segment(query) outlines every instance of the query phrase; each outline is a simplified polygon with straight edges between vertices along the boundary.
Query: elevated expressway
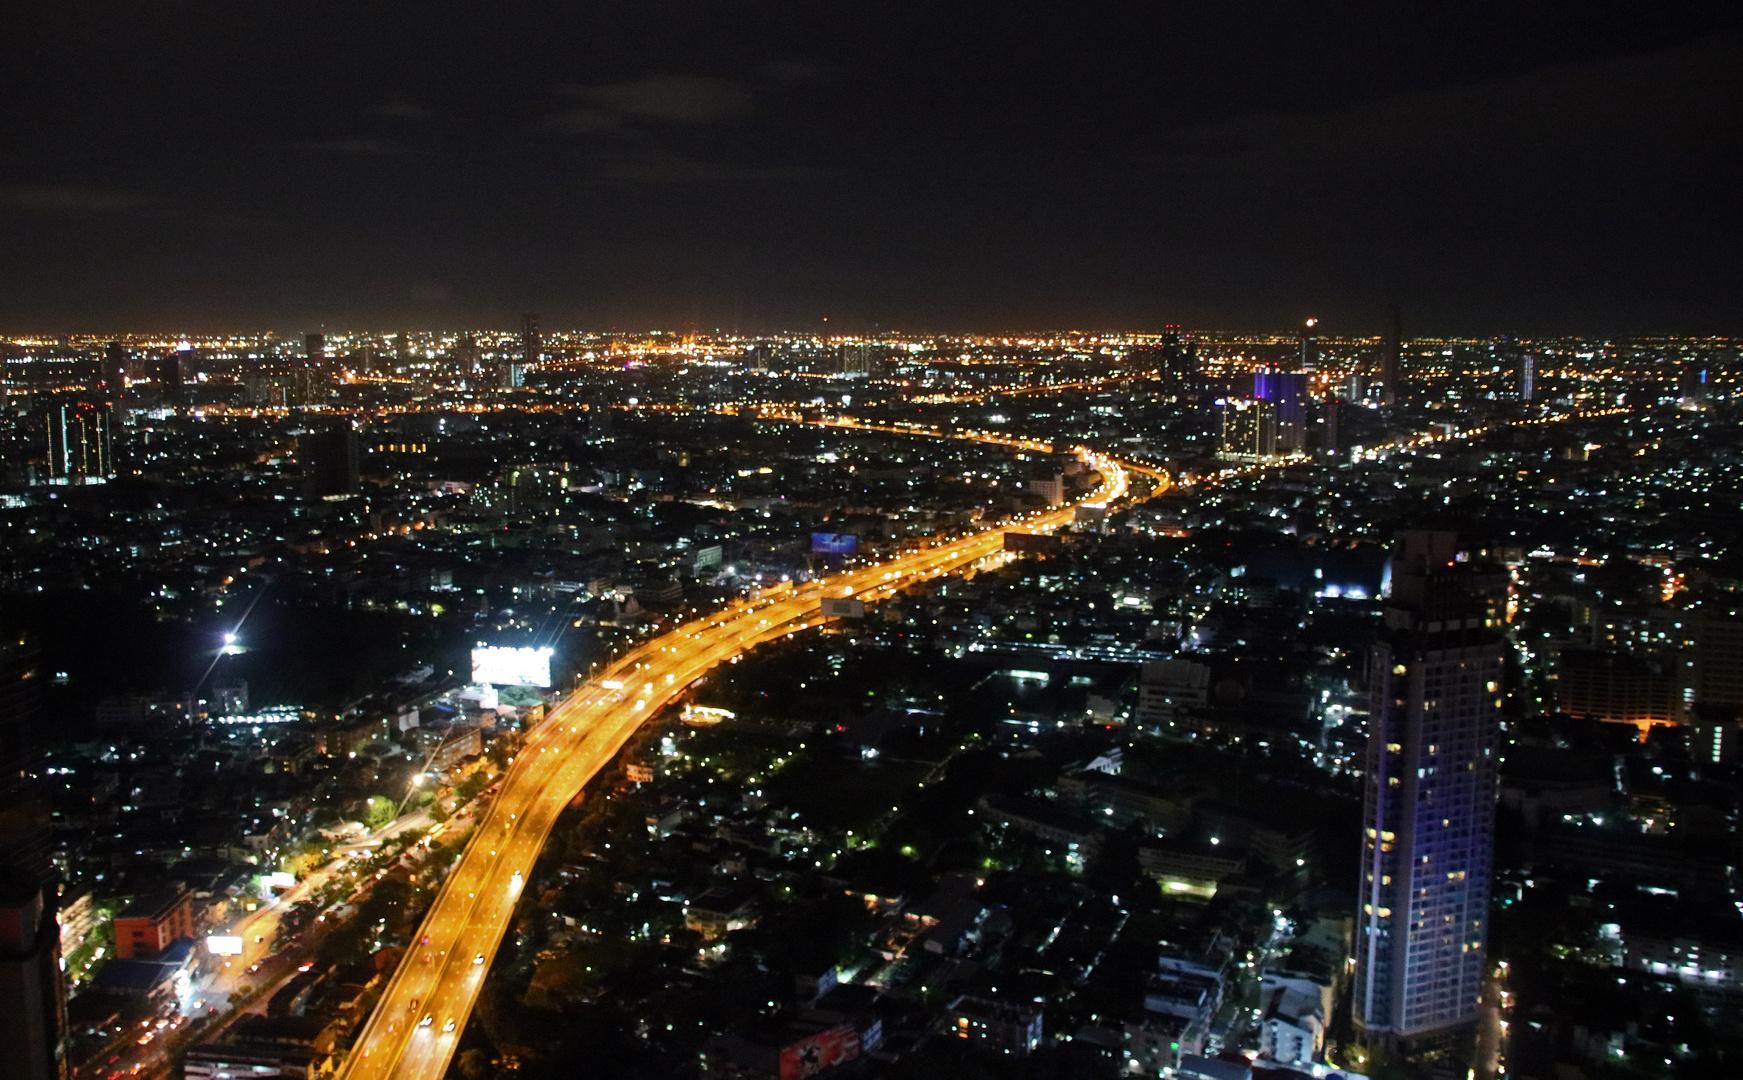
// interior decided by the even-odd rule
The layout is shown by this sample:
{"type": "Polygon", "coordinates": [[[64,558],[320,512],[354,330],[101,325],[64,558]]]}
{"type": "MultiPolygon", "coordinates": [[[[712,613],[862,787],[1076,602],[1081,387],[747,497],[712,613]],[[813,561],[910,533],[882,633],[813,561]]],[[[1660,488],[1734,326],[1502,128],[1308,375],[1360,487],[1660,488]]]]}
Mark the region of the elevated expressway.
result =
{"type": "MultiPolygon", "coordinates": [[[[819,604],[824,597],[876,600],[915,582],[957,570],[1002,552],[1004,531],[1048,531],[1071,521],[1076,507],[1068,504],[950,540],[935,540],[917,550],[799,587],[785,582],[715,614],[682,625],[635,648],[565,700],[529,736],[467,846],[439,892],[419,931],[341,1069],[343,1080],[435,1080],[444,1075],[521,892],[560,812],[646,721],[712,667],[762,643],[824,623],[819,604]]],[[[1103,478],[1086,502],[1110,503],[1127,495],[1128,470],[1146,473],[1166,487],[1167,477],[1082,450],[1078,455],[1103,478]]]]}

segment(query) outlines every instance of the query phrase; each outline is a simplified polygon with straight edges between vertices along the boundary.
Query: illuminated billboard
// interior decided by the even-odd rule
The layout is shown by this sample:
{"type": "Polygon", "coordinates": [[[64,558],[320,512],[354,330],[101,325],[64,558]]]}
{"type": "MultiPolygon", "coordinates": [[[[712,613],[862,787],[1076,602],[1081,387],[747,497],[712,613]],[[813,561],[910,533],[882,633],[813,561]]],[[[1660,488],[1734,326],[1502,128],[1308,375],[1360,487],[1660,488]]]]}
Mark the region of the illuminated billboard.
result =
{"type": "Polygon", "coordinates": [[[853,534],[823,533],[811,533],[812,549],[813,553],[850,555],[855,553],[857,548],[857,537],[853,534]]]}
{"type": "Polygon", "coordinates": [[[206,939],[206,944],[209,954],[219,956],[231,956],[242,955],[244,948],[243,939],[239,936],[209,935],[206,939]]]}
{"type": "Polygon", "coordinates": [[[859,1057],[861,1049],[860,1036],[852,1025],[843,1023],[811,1035],[781,1049],[778,1061],[778,1075],[781,1080],[802,1080],[859,1057]]]}
{"type": "Polygon", "coordinates": [[[856,619],[863,618],[865,613],[865,606],[863,601],[855,599],[843,598],[826,598],[821,599],[820,610],[822,615],[831,618],[849,618],[856,619]]]}
{"type": "Polygon", "coordinates": [[[472,649],[472,679],[473,683],[506,686],[525,686],[547,688],[551,685],[551,660],[553,648],[540,648],[482,646],[472,649]]]}

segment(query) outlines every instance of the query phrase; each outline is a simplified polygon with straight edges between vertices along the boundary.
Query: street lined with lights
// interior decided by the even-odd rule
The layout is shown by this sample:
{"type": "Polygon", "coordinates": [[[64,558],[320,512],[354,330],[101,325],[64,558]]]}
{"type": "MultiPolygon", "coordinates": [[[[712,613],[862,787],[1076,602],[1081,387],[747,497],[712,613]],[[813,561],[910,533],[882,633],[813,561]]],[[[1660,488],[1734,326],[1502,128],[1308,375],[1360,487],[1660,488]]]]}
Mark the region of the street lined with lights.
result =
{"type": "MultiPolygon", "coordinates": [[[[713,667],[762,643],[825,623],[820,607],[824,596],[879,600],[913,583],[963,568],[1002,554],[1007,526],[997,525],[944,543],[803,585],[781,583],[713,615],[680,626],[633,649],[569,697],[530,736],[502,782],[501,791],[425,917],[417,947],[401,962],[346,1062],[342,1075],[348,1080],[436,1078],[444,1074],[523,887],[559,814],[641,725],[713,667]]],[[[1086,503],[1109,504],[1127,496],[1129,470],[1143,472],[1165,489],[1167,477],[1080,448],[1077,455],[1103,478],[1086,503]]],[[[1014,531],[1046,532],[1072,522],[1078,503],[1020,517],[1008,527],[1014,531]]]]}

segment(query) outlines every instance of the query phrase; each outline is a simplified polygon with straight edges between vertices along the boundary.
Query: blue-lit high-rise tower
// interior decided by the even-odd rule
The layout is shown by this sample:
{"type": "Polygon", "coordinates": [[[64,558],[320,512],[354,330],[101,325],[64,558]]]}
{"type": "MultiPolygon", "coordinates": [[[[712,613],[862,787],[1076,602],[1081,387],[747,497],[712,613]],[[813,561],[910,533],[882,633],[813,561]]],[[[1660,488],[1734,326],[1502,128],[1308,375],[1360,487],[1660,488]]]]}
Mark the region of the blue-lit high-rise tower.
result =
{"type": "Polygon", "coordinates": [[[1309,397],[1309,374],[1305,372],[1288,372],[1266,369],[1254,373],[1253,397],[1271,403],[1275,411],[1276,425],[1276,453],[1285,454],[1300,452],[1306,447],[1307,409],[1309,397]]]}
{"type": "Polygon", "coordinates": [[[1485,962],[1499,746],[1506,576],[1457,560],[1455,535],[1443,532],[1402,533],[1395,559],[1384,633],[1369,655],[1370,730],[1367,752],[1361,892],[1358,905],[1353,1016],[1365,1042],[1386,1053],[1409,1054],[1443,1044],[1471,1027],[1477,1018],[1485,962]]]}

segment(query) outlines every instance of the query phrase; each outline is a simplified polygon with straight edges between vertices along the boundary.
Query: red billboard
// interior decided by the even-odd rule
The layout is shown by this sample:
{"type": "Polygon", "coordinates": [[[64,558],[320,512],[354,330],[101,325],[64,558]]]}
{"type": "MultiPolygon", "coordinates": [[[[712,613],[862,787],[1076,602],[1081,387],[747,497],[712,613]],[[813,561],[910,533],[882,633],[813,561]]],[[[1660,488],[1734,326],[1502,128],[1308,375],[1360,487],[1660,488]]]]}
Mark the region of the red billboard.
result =
{"type": "Polygon", "coordinates": [[[779,1080],[800,1080],[859,1057],[860,1039],[858,1033],[852,1025],[843,1023],[806,1037],[782,1049],[779,1059],[779,1080]]]}

